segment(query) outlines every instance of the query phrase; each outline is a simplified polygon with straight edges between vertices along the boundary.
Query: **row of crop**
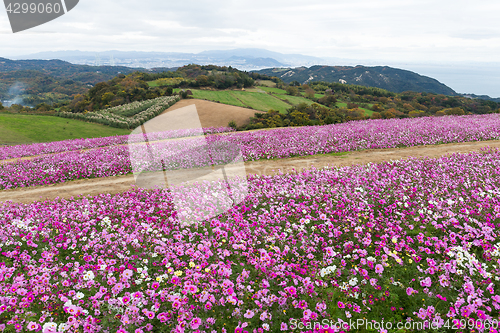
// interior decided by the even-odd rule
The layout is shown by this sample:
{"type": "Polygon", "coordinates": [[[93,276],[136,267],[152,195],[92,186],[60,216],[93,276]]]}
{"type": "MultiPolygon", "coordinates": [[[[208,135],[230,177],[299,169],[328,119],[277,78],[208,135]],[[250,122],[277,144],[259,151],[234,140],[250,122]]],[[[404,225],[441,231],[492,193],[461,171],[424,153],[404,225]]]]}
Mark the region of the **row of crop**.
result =
{"type": "MultiPolygon", "coordinates": [[[[0,290],[0,326],[8,331],[33,331],[140,332],[153,330],[174,332],[296,332],[298,327],[322,323],[325,332],[365,332],[365,325],[384,322],[381,332],[402,323],[411,331],[431,331],[453,327],[462,332],[494,332],[484,327],[498,324],[500,304],[500,238],[496,231],[500,225],[500,150],[456,155],[434,159],[417,159],[265,177],[249,178],[248,196],[224,213],[188,226],[182,226],[176,216],[172,194],[166,190],[135,190],[120,194],[22,204],[0,203],[0,290]]],[[[192,212],[196,215],[200,208],[217,209],[221,199],[207,183],[184,188],[184,196],[193,201],[192,212]]]]}
{"type": "Polygon", "coordinates": [[[155,99],[143,101],[139,101],[119,106],[102,110],[104,112],[117,114],[126,117],[130,117],[147,109],[153,105],[157,102],[158,98],[155,99]]]}
{"type": "MultiPolygon", "coordinates": [[[[143,135],[128,135],[105,137],[96,138],[74,139],[54,142],[38,143],[26,145],[20,145],[0,147],[0,160],[4,160],[22,157],[42,155],[45,154],[58,153],[86,149],[90,149],[107,146],[119,145],[144,140],[143,135]]],[[[211,127],[207,128],[201,128],[174,130],[149,133],[147,137],[149,141],[152,141],[201,135],[206,135],[224,133],[234,131],[232,127],[211,127]]]]}
{"type": "Polygon", "coordinates": [[[132,129],[157,116],[165,110],[177,102],[179,98],[175,96],[167,96],[163,97],[159,97],[151,101],[143,102],[144,103],[141,107],[133,108],[134,111],[130,111],[131,117],[125,116],[126,112],[120,113],[115,110],[106,109],[101,111],[81,113],[61,112],[56,113],[57,116],[74,119],[77,119],[102,124],[113,127],[122,128],[127,128],[132,129]],[[150,105],[146,109],[142,110],[146,105],[150,105]]]}

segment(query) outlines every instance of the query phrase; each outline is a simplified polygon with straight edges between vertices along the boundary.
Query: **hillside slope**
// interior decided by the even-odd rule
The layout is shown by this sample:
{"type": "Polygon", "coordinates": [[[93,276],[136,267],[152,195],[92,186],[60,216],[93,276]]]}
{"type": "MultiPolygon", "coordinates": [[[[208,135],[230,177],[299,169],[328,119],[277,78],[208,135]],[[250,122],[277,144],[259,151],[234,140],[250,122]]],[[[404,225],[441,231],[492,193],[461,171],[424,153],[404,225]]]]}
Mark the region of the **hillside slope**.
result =
{"type": "Polygon", "coordinates": [[[287,83],[297,81],[302,84],[316,81],[335,82],[341,82],[345,83],[385,89],[397,93],[408,91],[434,93],[454,96],[458,94],[452,89],[432,78],[420,75],[410,71],[384,66],[371,67],[361,66],[352,67],[346,66],[311,66],[313,67],[283,68],[272,68],[256,71],[256,73],[277,77],[287,83]]]}

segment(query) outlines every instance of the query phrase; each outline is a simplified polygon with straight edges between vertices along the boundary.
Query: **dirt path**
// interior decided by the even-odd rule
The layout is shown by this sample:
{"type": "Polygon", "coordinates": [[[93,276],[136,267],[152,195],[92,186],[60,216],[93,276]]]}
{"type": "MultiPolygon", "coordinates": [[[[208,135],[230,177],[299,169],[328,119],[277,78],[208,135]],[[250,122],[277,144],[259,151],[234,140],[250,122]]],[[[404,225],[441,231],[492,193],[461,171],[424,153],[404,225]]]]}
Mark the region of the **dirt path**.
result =
{"type": "MultiPolygon", "coordinates": [[[[500,148],[500,140],[490,141],[461,143],[455,144],[445,144],[433,146],[421,146],[405,148],[370,150],[352,152],[343,156],[317,155],[310,157],[299,157],[295,158],[246,162],[245,167],[247,174],[269,175],[277,174],[279,170],[286,172],[298,171],[312,167],[321,168],[327,166],[347,166],[356,164],[375,163],[392,160],[404,159],[410,157],[438,157],[450,153],[466,153],[472,151],[477,151],[485,147],[500,148]]],[[[77,197],[79,195],[96,195],[100,193],[108,193],[112,194],[126,191],[132,188],[135,183],[133,175],[120,176],[72,181],[67,183],[2,191],[0,191],[0,201],[11,201],[25,203],[48,199],[77,197]]]]}

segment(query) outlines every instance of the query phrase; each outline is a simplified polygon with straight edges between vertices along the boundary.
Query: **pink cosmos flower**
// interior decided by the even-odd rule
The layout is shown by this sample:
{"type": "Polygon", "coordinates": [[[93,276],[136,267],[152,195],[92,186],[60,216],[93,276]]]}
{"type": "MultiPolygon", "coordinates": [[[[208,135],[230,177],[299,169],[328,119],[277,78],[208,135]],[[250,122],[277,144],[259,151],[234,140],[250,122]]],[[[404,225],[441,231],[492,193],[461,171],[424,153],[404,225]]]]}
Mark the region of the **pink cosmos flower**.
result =
{"type": "Polygon", "coordinates": [[[132,277],[133,275],[133,271],[129,269],[125,269],[122,274],[122,276],[126,279],[128,279],[132,277]]]}
{"type": "Polygon", "coordinates": [[[468,282],[464,284],[464,290],[469,294],[473,294],[475,289],[472,283],[468,282]]]}
{"type": "Polygon", "coordinates": [[[469,306],[465,306],[461,308],[461,315],[464,317],[468,317],[471,313],[472,312],[469,306]]]}
{"type": "Polygon", "coordinates": [[[254,316],[254,312],[250,310],[247,310],[247,311],[244,315],[245,318],[249,319],[253,317],[254,316]]]}
{"type": "Polygon", "coordinates": [[[27,328],[27,329],[31,331],[35,330],[39,330],[38,329],[40,325],[37,323],[32,321],[28,323],[27,328]]]}
{"type": "Polygon", "coordinates": [[[190,325],[192,329],[196,329],[200,326],[202,322],[200,318],[197,317],[193,319],[190,323],[190,325]]]}
{"type": "Polygon", "coordinates": [[[480,310],[479,310],[475,313],[477,313],[478,318],[483,320],[487,320],[487,317],[484,311],[480,310]]]}
{"type": "Polygon", "coordinates": [[[157,314],[157,319],[161,321],[160,322],[164,323],[165,322],[169,319],[169,315],[165,312],[164,312],[157,314]]]}
{"type": "Polygon", "coordinates": [[[381,264],[377,264],[375,267],[375,271],[377,274],[381,274],[384,270],[384,268],[381,264]]]}
{"type": "Polygon", "coordinates": [[[426,287],[430,287],[432,283],[430,277],[427,277],[421,281],[420,282],[421,286],[426,287]]]}
{"type": "Polygon", "coordinates": [[[312,311],[308,309],[306,309],[305,311],[304,309],[303,315],[303,319],[305,320],[309,320],[311,315],[312,311]]]}
{"type": "Polygon", "coordinates": [[[248,331],[244,330],[242,329],[244,328],[236,328],[234,332],[237,333],[248,333],[248,331]]]}
{"type": "Polygon", "coordinates": [[[345,308],[345,306],[343,302],[339,301],[338,303],[338,307],[341,308],[345,308]]]}
{"type": "Polygon", "coordinates": [[[291,294],[292,295],[296,295],[296,288],[292,286],[285,288],[285,291],[291,294]]]}

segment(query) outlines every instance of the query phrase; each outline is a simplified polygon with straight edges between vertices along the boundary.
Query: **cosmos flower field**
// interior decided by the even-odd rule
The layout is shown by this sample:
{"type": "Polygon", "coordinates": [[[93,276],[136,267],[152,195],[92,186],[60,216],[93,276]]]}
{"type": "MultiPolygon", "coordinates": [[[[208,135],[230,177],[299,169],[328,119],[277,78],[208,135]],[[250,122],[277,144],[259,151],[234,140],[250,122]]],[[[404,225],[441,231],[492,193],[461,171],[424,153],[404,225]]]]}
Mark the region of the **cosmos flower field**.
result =
{"type": "MultiPolygon", "coordinates": [[[[204,138],[190,138],[178,140],[157,141],[150,146],[157,155],[169,155],[168,167],[172,169],[181,168],[194,168],[227,162],[226,153],[231,150],[240,150],[244,161],[344,152],[367,149],[406,147],[447,143],[491,140],[500,139],[500,115],[496,114],[489,115],[434,117],[403,119],[356,121],[336,125],[282,128],[265,131],[237,132],[220,135],[208,135],[204,138]],[[211,154],[186,153],[174,154],[179,151],[187,152],[198,147],[201,140],[206,140],[211,154]],[[197,158],[199,155],[211,158],[197,158]]],[[[81,144],[78,140],[68,144],[68,151],[0,164],[0,189],[6,189],[59,183],[77,179],[113,176],[133,173],[127,145],[99,147],[108,140],[97,140],[85,145],[96,149],[80,150],[81,144]]],[[[30,148],[8,148],[3,152],[4,156],[22,156],[29,152],[33,155],[40,155],[49,151],[63,151],[65,144],[49,145],[50,149],[39,144],[30,148]]],[[[160,134],[162,138],[196,135],[196,133],[172,134],[160,134]]],[[[205,132],[211,134],[227,132],[227,127],[205,132]]],[[[125,138],[110,138],[109,143],[124,142],[125,138]]],[[[157,166],[152,165],[150,170],[157,170],[157,166]]]]}
{"type": "MultiPolygon", "coordinates": [[[[449,155],[434,159],[415,159],[258,177],[249,176],[249,193],[245,200],[217,217],[188,226],[181,226],[176,218],[169,190],[136,189],[122,194],[20,204],[8,202],[0,203],[0,254],[0,330],[7,332],[43,331],[48,332],[312,332],[311,324],[327,319],[332,325],[321,332],[363,332],[350,324],[358,320],[413,323],[433,324],[436,332],[498,332],[490,327],[498,322],[500,306],[500,150],[486,149],[475,153],[449,155]],[[294,329],[299,322],[305,329],[294,329]]],[[[185,188],[193,198],[204,194],[206,183],[185,188]]],[[[213,206],[220,199],[213,196],[213,206]]]]}
{"type": "MultiPolygon", "coordinates": [[[[187,227],[178,221],[170,191],[138,189],[121,194],[22,204],[0,203],[0,268],[0,329],[9,332],[39,331],[48,332],[280,332],[305,332],[327,325],[323,332],[361,331],[351,324],[355,321],[417,324],[437,332],[460,331],[496,332],[500,307],[500,242],[496,231],[500,226],[500,150],[486,149],[478,153],[449,155],[438,159],[414,159],[266,177],[249,177],[249,196],[225,213],[187,227]]],[[[245,161],[367,149],[500,139],[500,119],[497,115],[366,121],[327,126],[294,128],[206,136],[211,152],[203,158],[188,159],[180,153],[171,161],[174,168],[224,163],[229,146],[241,151],[245,161]]],[[[102,177],[131,173],[127,143],[131,138],[124,136],[1,148],[0,157],[7,158],[43,155],[0,165],[0,189],[58,183],[74,179],[102,177]]],[[[187,151],[200,144],[195,139],[154,142],[153,152],[187,151]]],[[[151,139],[155,140],[231,132],[229,128],[159,132],[151,139]]],[[[207,183],[186,187],[186,197],[200,198],[210,191],[207,183]]],[[[217,207],[222,199],[214,196],[210,204],[217,207]]]]}
{"type": "MultiPolygon", "coordinates": [[[[97,138],[77,139],[43,143],[37,143],[26,145],[20,145],[0,147],[0,160],[4,160],[37,155],[58,153],[109,146],[126,144],[131,140],[133,141],[139,135],[128,136],[130,135],[120,135],[122,136],[101,137],[97,138]]],[[[153,133],[149,138],[150,141],[195,136],[209,134],[221,133],[234,131],[234,129],[227,127],[198,128],[179,130],[175,130],[153,133]]]]}

